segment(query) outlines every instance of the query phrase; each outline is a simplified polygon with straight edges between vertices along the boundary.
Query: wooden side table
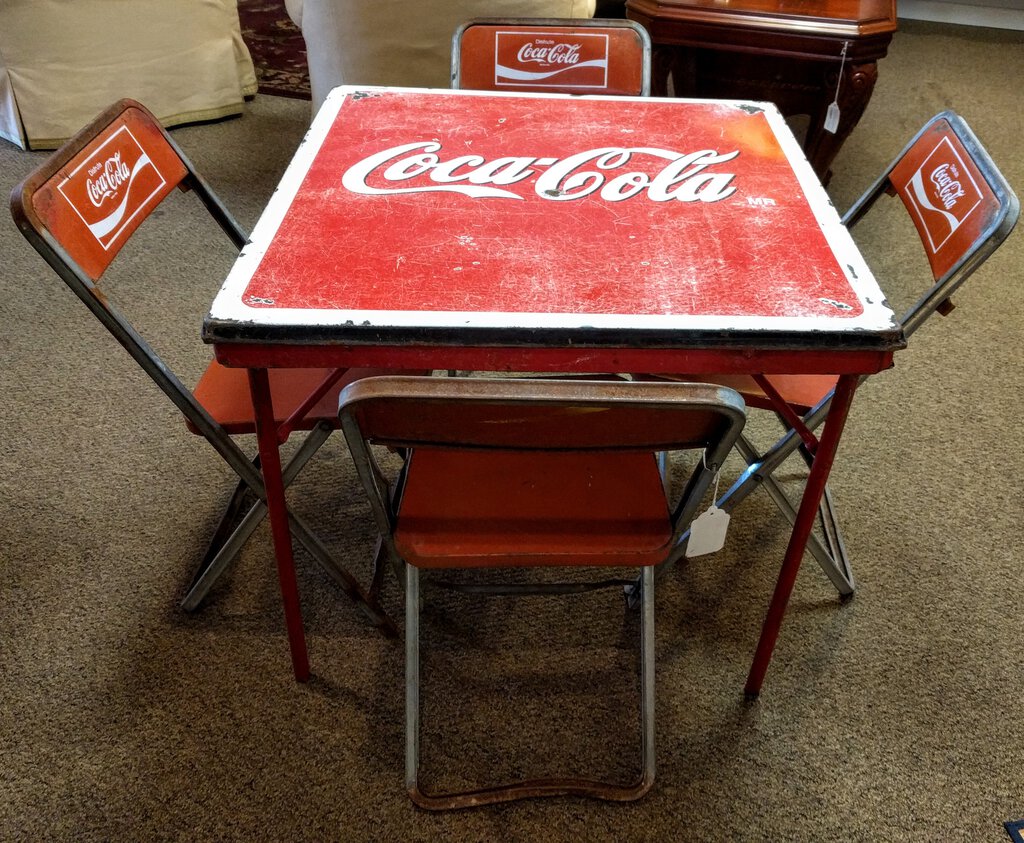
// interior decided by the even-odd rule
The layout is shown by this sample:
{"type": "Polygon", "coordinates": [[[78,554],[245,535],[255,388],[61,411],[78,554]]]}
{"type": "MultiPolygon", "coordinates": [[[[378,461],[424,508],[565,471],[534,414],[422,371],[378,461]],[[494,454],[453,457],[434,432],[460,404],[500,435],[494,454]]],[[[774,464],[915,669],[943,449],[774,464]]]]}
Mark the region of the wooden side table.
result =
{"type": "Polygon", "coordinates": [[[896,0],[627,0],[627,16],[648,28],[654,45],[653,94],[665,96],[670,73],[676,96],[770,100],[776,103],[785,116],[808,115],[810,119],[804,144],[805,153],[821,180],[828,182],[831,163],[864,112],[877,78],[877,61],[885,56],[896,27],[896,0]],[[825,130],[828,108],[837,95],[840,115],[835,133],[825,130]]]}

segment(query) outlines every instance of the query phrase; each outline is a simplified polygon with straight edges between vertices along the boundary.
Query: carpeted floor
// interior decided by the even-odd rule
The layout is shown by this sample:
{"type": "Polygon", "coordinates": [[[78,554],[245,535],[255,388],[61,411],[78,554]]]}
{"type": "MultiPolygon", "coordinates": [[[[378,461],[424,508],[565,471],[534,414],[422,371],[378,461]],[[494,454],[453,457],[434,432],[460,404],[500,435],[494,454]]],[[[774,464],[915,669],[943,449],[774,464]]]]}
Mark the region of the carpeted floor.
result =
{"type": "MultiPolygon", "coordinates": [[[[16,841],[622,841],[892,841],[1006,843],[1005,820],[1024,819],[1024,636],[1020,601],[1024,548],[1019,415],[1011,397],[1022,390],[1024,236],[1019,230],[956,298],[957,310],[920,331],[892,369],[865,384],[854,406],[833,478],[860,589],[844,606],[811,559],[804,564],[761,699],[748,705],[740,693],[788,531],[766,496],[754,495],[735,514],[724,551],[681,566],[661,582],[657,596],[658,779],[647,798],[625,806],[560,798],[436,816],[415,810],[403,791],[402,646],[379,636],[303,553],[297,557],[314,677],[307,687],[292,682],[268,533],[262,528],[200,613],[185,616],[176,606],[232,481],[229,472],[7,222],[0,226],[0,395],[0,839],[16,841]]],[[[622,773],[633,763],[636,619],[614,593],[569,600],[488,601],[429,593],[425,623],[425,775],[448,782],[578,764],[595,773],[622,773]]],[[[906,22],[897,35],[866,116],[836,162],[830,193],[843,208],[928,117],[946,106],[962,111],[1019,191],[1024,187],[1019,122],[1024,34],[906,22]]],[[[118,261],[103,286],[190,382],[209,358],[199,338],[201,319],[233,260],[230,247],[178,194],[118,261]]],[[[308,102],[259,95],[241,119],[174,130],[174,136],[246,226],[253,225],[309,123],[308,102]]],[[[372,528],[341,441],[334,438],[291,493],[292,502],[359,576],[366,577],[374,545],[372,528]]],[[[871,265],[896,304],[907,302],[922,267],[893,206],[857,234],[871,265]]],[[[0,187],[5,193],[44,156],[2,145],[0,187]]],[[[399,613],[400,593],[389,579],[384,603],[399,613]]]]}

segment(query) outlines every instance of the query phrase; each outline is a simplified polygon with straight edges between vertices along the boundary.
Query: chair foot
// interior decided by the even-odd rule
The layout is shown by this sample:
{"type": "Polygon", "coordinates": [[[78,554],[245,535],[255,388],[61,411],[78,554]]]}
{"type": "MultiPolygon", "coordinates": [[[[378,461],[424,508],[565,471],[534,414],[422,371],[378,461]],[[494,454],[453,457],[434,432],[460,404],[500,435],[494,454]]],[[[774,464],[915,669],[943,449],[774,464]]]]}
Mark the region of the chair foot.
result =
{"type": "Polygon", "coordinates": [[[626,605],[629,610],[635,610],[640,606],[641,598],[641,582],[639,578],[634,582],[623,586],[626,605]]]}
{"type": "Polygon", "coordinates": [[[640,684],[641,756],[639,773],[634,781],[627,783],[597,781],[592,779],[559,777],[541,778],[457,792],[430,794],[423,791],[419,785],[420,733],[420,583],[419,569],[406,565],[406,634],[405,781],[407,792],[415,805],[428,810],[447,810],[473,807],[522,799],[555,796],[579,796],[612,801],[631,801],[641,798],[651,789],[655,778],[654,576],[653,567],[644,567],[637,590],[641,593],[643,610],[641,621],[640,684]]]}
{"type": "Polygon", "coordinates": [[[626,785],[617,785],[582,779],[541,779],[450,794],[436,795],[425,793],[415,782],[407,787],[408,794],[415,805],[423,809],[435,811],[469,808],[524,799],[563,796],[572,796],[622,802],[638,800],[650,790],[654,781],[653,776],[643,776],[634,783],[626,785]]]}
{"type": "Polygon", "coordinates": [[[382,613],[380,622],[375,625],[385,637],[392,639],[399,638],[400,634],[397,626],[393,620],[385,613],[381,610],[382,613]]]}

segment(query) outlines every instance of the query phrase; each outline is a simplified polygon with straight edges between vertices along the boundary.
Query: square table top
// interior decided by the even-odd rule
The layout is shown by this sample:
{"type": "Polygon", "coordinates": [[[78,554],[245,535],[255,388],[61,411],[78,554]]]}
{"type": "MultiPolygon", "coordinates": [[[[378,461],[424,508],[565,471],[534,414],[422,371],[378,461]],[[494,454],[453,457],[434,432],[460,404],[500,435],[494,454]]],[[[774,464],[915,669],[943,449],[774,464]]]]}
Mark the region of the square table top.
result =
{"type": "Polygon", "coordinates": [[[852,348],[889,352],[902,345],[901,332],[877,284],[779,112],[768,103],[358,87],[335,88],[320,111],[206,318],[203,337],[221,350],[233,343],[359,344],[632,345],[690,349],[711,343],[754,348],[852,348]]]}

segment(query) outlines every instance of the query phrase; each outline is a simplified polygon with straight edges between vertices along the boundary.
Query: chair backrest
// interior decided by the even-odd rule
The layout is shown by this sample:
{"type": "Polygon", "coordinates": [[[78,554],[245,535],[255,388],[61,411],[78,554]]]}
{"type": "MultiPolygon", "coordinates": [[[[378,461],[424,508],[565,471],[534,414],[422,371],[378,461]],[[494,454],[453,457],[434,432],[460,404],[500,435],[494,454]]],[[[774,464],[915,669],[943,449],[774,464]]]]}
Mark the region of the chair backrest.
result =
{"type": "Polygon", "coordinates": [[[676,527],[685,527],[746,422],[743,399],[731,389],[707,384],[507,378],[443,378],[388,376],[362,379],[346,387],[340,398],[340,421],[361,480],[370,493],[375,517],[383,536],[390,532],[396,522],[389,495],[368,445],[375,444],[401,448],[451,448],[508,451],[667,451],[702,448],[704,453],[672,513],[676,527]]]}
{"type": "Polygon", "coordinates": [[[238,250],[246,243],[247,236],[150,111],[134,100],[124,99],[112,105],[43,162],[12,191],[10,202],[13,219],[26,239],[154,381],[186,417],[242,475],[258,484],[261,478],[238,447],[110,301],[96,283],[137,228],[176,187],[194,192],[238,250]]]}
{"type": "Polygon", "coordinates": [[[479,90],[644,96],[649,95],[651,68],[651,42],[647,31],[634,21],[619,20],[518,19],[474,19],[459,27],[454,36],[452,50],[452,88],[479,90]]]}
{"type": "Polygon", "coordinates": [[[908,337],[935,310],[946,311],[951,295],[1006,238],[1019,217],[1019,201],[1007,182],[964,120],[951,111],[944,111],[930,120],[876,182],[848,211],[843,220],[849,227],[859,221],[883,193],[899,195],[918,232],[931,268],[934,284],[900,320],[908,337]]]}
{"type": "Polygon", "coordinates": [[[115,103],[79,132],[15,188],[11,198],[12,213],[19,227],[38,249],[36,236],[57,253],[61,263],[77,271],[78,276],[97,281],[136,229],[177,186],[195,190],[217,220],[240,249],[246,237],[157,120],[142,104],[126,99],[115,103]]]}

